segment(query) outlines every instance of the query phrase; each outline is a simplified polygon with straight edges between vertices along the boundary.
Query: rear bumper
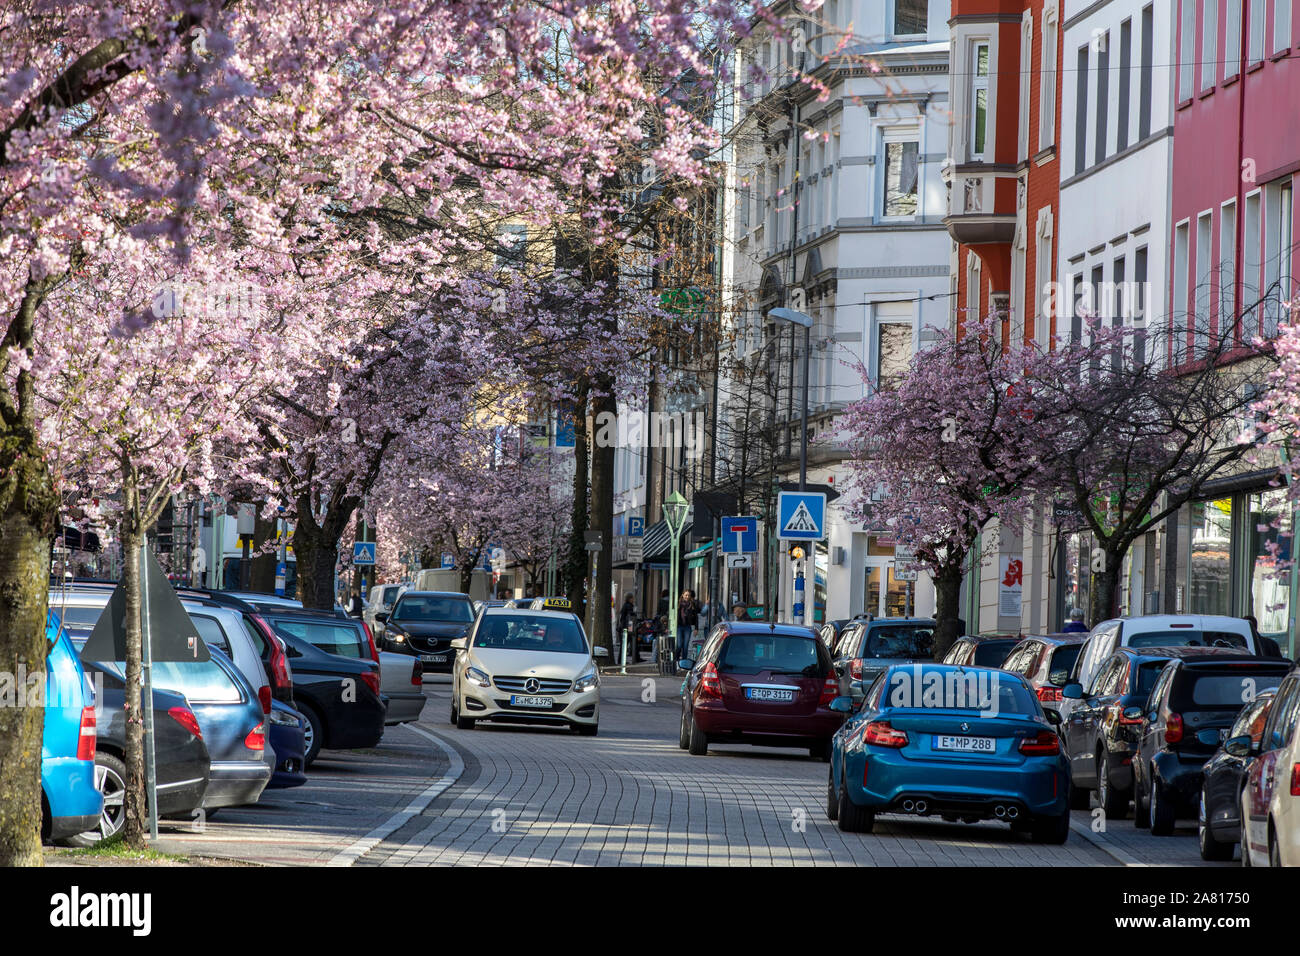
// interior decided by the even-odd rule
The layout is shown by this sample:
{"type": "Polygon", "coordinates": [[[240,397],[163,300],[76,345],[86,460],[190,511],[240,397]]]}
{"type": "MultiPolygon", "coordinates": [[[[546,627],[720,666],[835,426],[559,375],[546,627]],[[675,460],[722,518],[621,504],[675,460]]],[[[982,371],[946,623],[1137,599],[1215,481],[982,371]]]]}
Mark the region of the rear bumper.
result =
{"type": "Polygon", "coordinates": [[[981,768],[906,759],[873,751],[864,757],[860,755],[848,762],[846,776],[850,796],[856,804],[872,807],[882,812],[906,812],[902,806],[906,801],[926,800],[927,811],[994,818],[997,806],[1016,806],[1020,813],[1036,816],[1058,816],[1068,811],[1069,772],[1063,760],[1051,762],[1039,758],[1040,762],[1017,767],[997,767],[981,768]],[[867,762],[866,781],[863,785],[863,760],[867,762]]]}
{"type": "Polygon", "coordinates": [[[1157,755],[1154,761],[1156,775],[1167,796],[1172,799],[1179,816],[1197,813],[1199,806],[1200,793],[1204,778],[1203,764],[1213,755],[1198,755],[1185,758],[1165,750],[1157,755]]]}
{"type": "Polygon", "coordinates": [[[692,709],[692,714],[698,728],[708,736],[721,738],[730,737],[744,741],[774,746],[796,746],[803,742],[828,740],[842,727],[843,714],[821,708],[811,714],[797,715],[738,713],[729,710],[719,701],[698,701],[692,709]]]}
{"type": "Polygon", "coordinates": [[[51,816],[49,839],[53,841],[60,841],[84,832],[98,829],[100,825],[100,814],[90,814],[88,815],[60,816],[51,816]]]}
{"type": "Polygon", "coordinates": [[[259,761],[214,761],[211,766],[209,783],[203,802],[204,808],[215,808],[256,803],[272,776],[272,768],[268,763],[259,761]]]}
{"type": "Polygon", "coordinates": [[[427,701],[425,696],[420,690],[407,694],[390,694],[388,698],[389,703],[385,721],[386,726],[417,721],[427,701]]]}
{"type": "Polygon", "coordinates": [[[207,776],[158,784],[157,795],[160,816],[186,815],[196,808],[203,806],[209,781],[207,776]]]}
{"type": "Polygon", "coordinates": [[[103,797],[94,785],[94,762],[89,760],[80,760],[73,757],[45,757],[41,764],[41,785],[49,810],[50,837],[54,840],[98,827],[103,805],[103,797]]]}

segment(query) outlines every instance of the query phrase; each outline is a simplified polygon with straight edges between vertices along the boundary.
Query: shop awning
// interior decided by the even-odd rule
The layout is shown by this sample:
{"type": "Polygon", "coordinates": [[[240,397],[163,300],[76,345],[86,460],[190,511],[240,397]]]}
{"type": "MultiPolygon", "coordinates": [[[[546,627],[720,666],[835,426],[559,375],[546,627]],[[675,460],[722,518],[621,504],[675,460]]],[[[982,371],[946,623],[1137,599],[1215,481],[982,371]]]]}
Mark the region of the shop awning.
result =
{"type": "MultiPolygon", "coordinates": [[[[644,537],[643,548],[644,562],[649,562],[658,558],[666,558],[669,551],[670,535],[666,520],[661,520],[647,529],[644,537]]],[[[682,535],[690,525],[689,521],[683,525],[682,535]]]]}
{"type": "Polygon", "coordinates": [[[695,550],[683,556],[686,560],[704,557],[711,553],[713,549],[718,543],[719,539],[715,539],[699,547],[695,550]]]}

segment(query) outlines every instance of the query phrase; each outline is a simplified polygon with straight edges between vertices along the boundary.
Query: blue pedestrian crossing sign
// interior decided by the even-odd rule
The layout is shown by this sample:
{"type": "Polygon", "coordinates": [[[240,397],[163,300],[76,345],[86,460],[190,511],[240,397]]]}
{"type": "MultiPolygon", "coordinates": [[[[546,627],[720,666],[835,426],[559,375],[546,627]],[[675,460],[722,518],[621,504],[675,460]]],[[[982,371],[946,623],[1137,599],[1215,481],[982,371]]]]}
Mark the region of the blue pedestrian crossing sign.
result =
{"type": "Polygon", "coordinates": [[[376,542],[354,542],[353,564],[358,566],[369,565],[374,565],[375,561],[376,542]]]}
{"type": "Polygon", "coordinates": [[[784,540],[820,541],[826,537],[825,519],[826,511],[826,494],[821,492],[780,492],[778,503],[778,538],[784,540]]]}
{"type": "Polygon", "coordinates": [[[726,554],[741,554],[758,552],[757,518],[753,516],[739,516],[737,517],[722,517],[720,526],[721,530],[722,552],[726,554]]]}
{"type": "Polygon", "coordinates": [[[455,556],[451,553],[442,553],[441,556],[440,569],[451,569],[455,568],[455,556]]]}

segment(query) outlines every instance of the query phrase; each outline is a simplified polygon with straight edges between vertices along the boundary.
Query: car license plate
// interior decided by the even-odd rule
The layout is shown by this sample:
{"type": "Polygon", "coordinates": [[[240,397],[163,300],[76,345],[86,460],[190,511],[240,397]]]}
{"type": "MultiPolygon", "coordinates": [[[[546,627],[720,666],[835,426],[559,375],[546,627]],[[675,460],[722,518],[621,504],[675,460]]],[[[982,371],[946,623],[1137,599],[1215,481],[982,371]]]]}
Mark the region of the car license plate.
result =
{"type": "Polygon", "coordinates": [[[746,691],[746,697],[751,700],[760,701],[787,702],[793,702],[795,698],[794,692],[788,689],[753,687],[748,687],[746,691]]]}
{"type": "Polygon", "coordinates": [[[996,738],[942,735],[935,735],[935,749],[979,753],[994,753],[996,749],[996,738]]]}
{"type": "Polygon", "coordinates": [[[448,657],[447,653],[441,654],[421,654],[419,659],[423,662],[430,663],[443,663],[447,661],[448,657]]]}
{"type": "Polygon", "coordinates": [[[550,709],[553,703],[552,698],[545,697],[512,695],[511,700],[511,705],[517,707],[528,707],[550,709]]]}

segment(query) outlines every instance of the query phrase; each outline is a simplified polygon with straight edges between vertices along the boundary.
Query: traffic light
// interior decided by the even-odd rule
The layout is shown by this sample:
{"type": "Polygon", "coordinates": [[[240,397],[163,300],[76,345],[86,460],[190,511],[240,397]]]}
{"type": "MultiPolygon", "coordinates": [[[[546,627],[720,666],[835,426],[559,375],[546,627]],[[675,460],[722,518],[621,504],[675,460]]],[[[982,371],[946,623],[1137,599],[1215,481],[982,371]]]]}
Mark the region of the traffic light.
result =
{"type": "Polygon", "coordinates": [[[790,559],[796,561],[803,560],[805,557],[805,551],[803,546],[797,544],[791,546],[789,550],[789,555],[790,559]]]}

